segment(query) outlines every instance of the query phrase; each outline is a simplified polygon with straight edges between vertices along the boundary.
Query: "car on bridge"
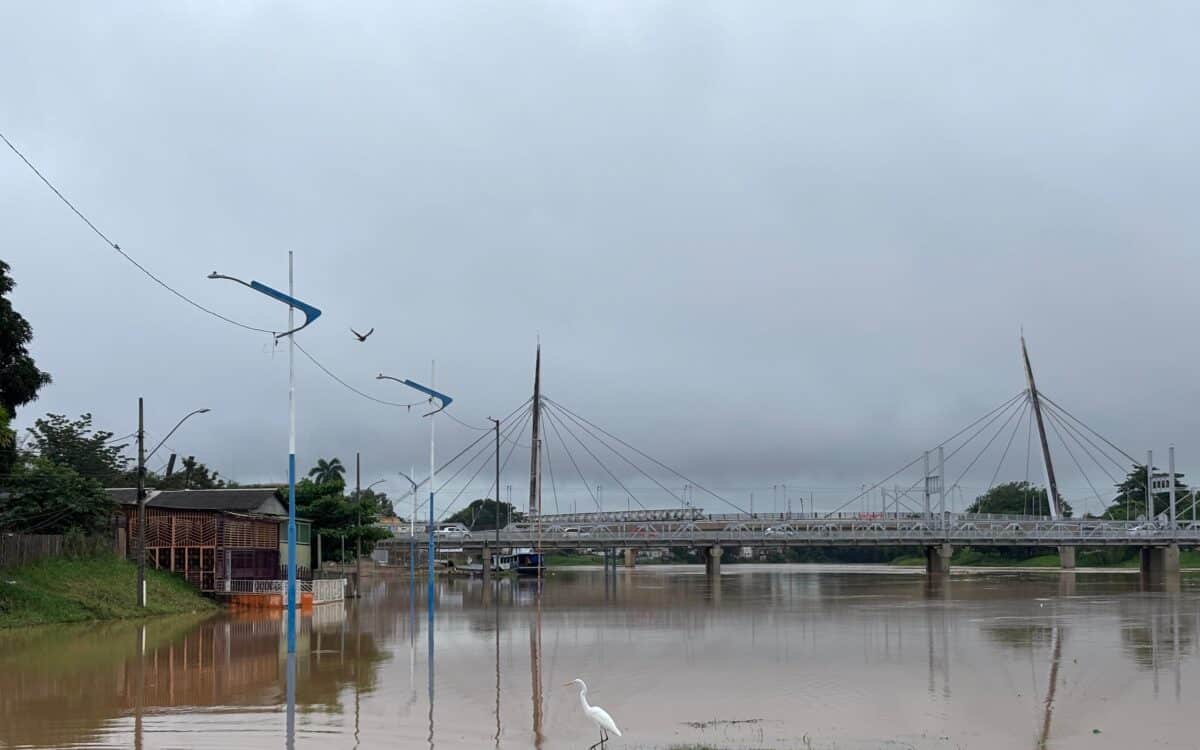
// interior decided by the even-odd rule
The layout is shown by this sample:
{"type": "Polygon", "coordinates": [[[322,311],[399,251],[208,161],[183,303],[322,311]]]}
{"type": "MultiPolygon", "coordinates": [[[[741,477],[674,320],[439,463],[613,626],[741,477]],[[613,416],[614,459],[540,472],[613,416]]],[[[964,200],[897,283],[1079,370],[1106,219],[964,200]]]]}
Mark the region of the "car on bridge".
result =
{"type": "Polygon", "coordinates": [[[435,537],[449,539],[471,539],[471,534],[469,529],[461,523],[457,523],[440,527],[434,530],[435,537]]]}

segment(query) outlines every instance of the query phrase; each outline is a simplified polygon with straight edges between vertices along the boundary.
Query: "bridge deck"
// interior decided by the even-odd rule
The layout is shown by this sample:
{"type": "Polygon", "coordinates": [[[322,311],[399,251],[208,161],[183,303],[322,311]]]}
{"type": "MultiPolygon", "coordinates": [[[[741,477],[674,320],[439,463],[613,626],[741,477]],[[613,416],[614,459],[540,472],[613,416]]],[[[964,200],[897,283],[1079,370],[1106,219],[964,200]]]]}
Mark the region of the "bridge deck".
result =
{"type": "MultiPolygon", "coordinates": [[[[756,546],[785,547],[808,546],[918,546],[948,543],[953,545],[1055,547],[1060,546],[1161,546],[1169,544],[1200,544],[1200,523],[1183,521],[1173,530],[1141,522],[1106,521],[1095,519],[1062,519],[1055,522],[1045,517],[947,514],[943,517],[899,514],[846,514],[835,516],[771,514],[741,515],[705,515],[699,512],[680,514],[673,511],[658,517],[645,511],[624,519],[620,513],[587,514],[565,517],[544,517],[540,525],[524,523],[501,529],[498,543],[494,531],[478,531],[457,536],[439,535],[438,546],[479,549],[483,546],[561,548],[756,546]]],[[[410,541],[405,536],[380,543],[386,546],[405,547],[410,541]]],[[[424,536],[418,533],[417,544],[423,543],[424,536]]]]}

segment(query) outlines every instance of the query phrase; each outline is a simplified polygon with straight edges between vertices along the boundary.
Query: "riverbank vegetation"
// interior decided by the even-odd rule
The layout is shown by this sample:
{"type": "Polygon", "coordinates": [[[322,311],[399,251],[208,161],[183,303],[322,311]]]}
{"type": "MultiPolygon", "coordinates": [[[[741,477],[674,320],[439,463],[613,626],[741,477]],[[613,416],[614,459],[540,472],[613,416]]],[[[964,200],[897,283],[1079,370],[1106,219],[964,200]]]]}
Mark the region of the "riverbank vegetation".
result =
{"type": "Polygon", "coordinates": [[[111,555],[100,555],[80,559],[50,558],[18,568],[0,571],[0,629],[44,624],[132,618],[214,610],[216,605],[179,577],[151,569],[147,569],[147,607],[139,608],[136,601],[137,571],[135,564],[111,555]]]}

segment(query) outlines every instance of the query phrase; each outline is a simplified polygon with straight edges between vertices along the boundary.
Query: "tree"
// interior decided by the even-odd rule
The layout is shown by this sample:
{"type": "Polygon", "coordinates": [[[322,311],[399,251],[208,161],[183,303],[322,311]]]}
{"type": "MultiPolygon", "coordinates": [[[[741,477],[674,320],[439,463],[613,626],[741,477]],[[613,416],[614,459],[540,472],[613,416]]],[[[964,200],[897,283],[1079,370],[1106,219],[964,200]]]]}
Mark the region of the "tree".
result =
{"type": "Polygon", "coordinates": [[[502,502],[497,506],[496,501],[489,498],[474,500],[466,507],[448,518],[449,523],[461,523],[473,531],[480,530],[494,530],[496,526],[496,514],[499,507],[501,526],[521,521],[525,517],[511,504],[502,502]]]}
{"type": "MultiPolygon", "coordinates": [[[[334,540],[346,539],[347,555],[351,560],[353,546],[361,537],[367,550],[371,549],[374,542],[389,537],[389,531],[375,525],[388,505],[385,495],[368,490],[361,493],[361,507],[352,495],[347,497],[341,475],[334,473],[334,481],[321,482],[306,478],[296,483],[296,514],[312,522],[314,534],[321,534],[325,542],[322,546],[322,557],[327,560],[340,557],[340,544],[330,543],[334,540]]],[[[287,489],[283,487],[278,491],[281,502],[287,502],[287,489]]],[[[317,465],[308,475],[315,476],[319,474],[317,465]]],[[[328,467],[332,462],[325,462],[328,467]]]]}
{"type": "MultiPolygon", "coordinates": [[[[980,496],[967,509],[967,513],[983,513],[1017,515],[1035,515],[1046,516],[1050,515],[1047,500],[1048,494],[1044,488],[1034,486],[1024,480],[996,485],[980,496]]],[[[1060,497],[1059,503],[1064,517],[1070,517],[1073,512],[1071,505],[1060,497]]]]}
{"type": "MultiPolygon", "coordinates": [[[[1134,520],[1145,517],[1146,511],[1146,466],[1135,463],[1125,479],[1116,486],[1117,495],[1102,515],[1103,518],[1115,520],[1134,520]]],[[[1154,517],[1167,512],[1169,508],[1169,491],[1165,489],[1154,493],[1154,517]]],[[[1176,472],[1174,479],[1176,488],[1177,502],[1190,490],[1181,480],[1184,475],[1176,472]]]]}
{"type": "Polygon", "coordinates": [[[0,259],[0,403],[11,417],[15,415],[17,408],[34,400],[41,388],[51,382],[51,376],[37,368],[33,358],[28,354],[27,346],[32,339],[32,327],[24,317],[14,310],[8,296],[15,287],[15,283],[9,274],[10,266],[0,259]]]}
{"type": "MultiPolygon", "coordinates": [[[[11,427],[11,422],[12,416],[5,407],[0,406],[0,450],[10,450],[15,448],[15,434],[11,427]]],[[[11,463],[5,470],[6,472],[11,467],[11,463]]]]}
{"type": "Polygon", "coordinates": [[[114,509],[114,502],[101,483],[93,479],[82,476],[72,468],[40,457],[29,457],[15,465],[6,493],[0,494],[0,529],[43,534],[57,534],[75,530],[87,533],[97,533],[106,531],[114,509]]]}
{"type": "Polygon", "coordinates": [[[308,472],[307,476],[312,479],[318,484],[339,484],[344,486],[345,482],[344,475],[346,470],[340,459],[335,457],[327,461],[325,458],[318,459],[317,464],[308,472]]]}
{"type": "Polygon", "coordinates": [[[28,429],[30,436],[29,449],[40,457],[58,465],[73,468],[80,476],[110,485],[127,473],[130,459],[122,455],[122,451],[127,447],[127,443],[113,444],[111,432],[92,429],[92,415],[85,413],[76,420],[70,420],[64,415],[51,413],[44,418],[37,419],[34,426],[28,429]]]}

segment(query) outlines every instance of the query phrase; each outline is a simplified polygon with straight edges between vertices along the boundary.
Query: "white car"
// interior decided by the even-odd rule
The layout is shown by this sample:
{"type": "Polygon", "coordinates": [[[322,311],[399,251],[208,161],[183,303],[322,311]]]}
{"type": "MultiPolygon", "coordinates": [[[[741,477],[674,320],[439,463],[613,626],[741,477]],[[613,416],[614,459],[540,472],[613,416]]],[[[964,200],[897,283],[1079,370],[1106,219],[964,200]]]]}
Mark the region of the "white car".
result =
{"type": "Polygon", "coordinates": [[[436,529],[434,533],[437,536],[452,539],[470,539],[471,535],[470,531],[464,527],[458,526],[454,527],[448,527],[436,529]]]}

